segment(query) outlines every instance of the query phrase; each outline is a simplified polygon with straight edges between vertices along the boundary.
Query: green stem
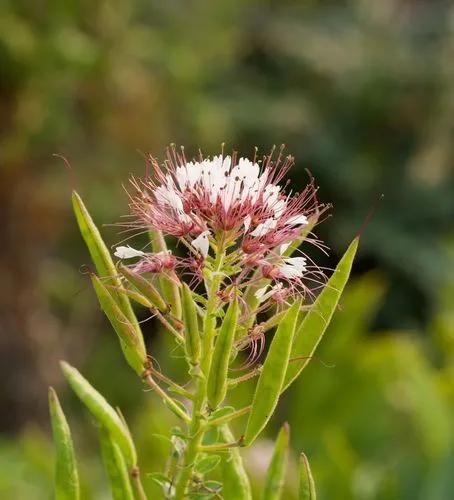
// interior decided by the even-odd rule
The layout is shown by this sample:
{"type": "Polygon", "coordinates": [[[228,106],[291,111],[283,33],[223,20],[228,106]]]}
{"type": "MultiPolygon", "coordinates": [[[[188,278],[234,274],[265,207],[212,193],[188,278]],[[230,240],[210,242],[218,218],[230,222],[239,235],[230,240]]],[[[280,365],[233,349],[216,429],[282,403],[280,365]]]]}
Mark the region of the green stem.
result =
{"type": "Polygon", "coordinates": [[[212,427],[217,427],[224,424],[229,422],[234,419],[242,416],[246,414],[251,410],[252,406],[248,404],[248,406],[242,408],[238,410],[224,416],[215,419],[209,420],[207,424],[212,427]]]}
{"type": "Polygon", "coordinates": [[[163,390],[154,380],[150,375],[146,375],[145,381],[167,404],[174,412],[176,414],[183,420],[190,423],[191,420],[187,413],[163,390]]]}
{"type": "Polygon", "coordinates": [[[146,494],[141,481],[140,472],[138,467],[135,467],[131,472],[131,476],[133,489],[138,500],[147,500],[148,498],[146,494]]]}
{"type": "Polygon", "coordinates": [[[202,343],[202,351],[201,372],[197,377],[197,384],[195,396],[188,433],[189,437],[181,470],[175,486],[175,499],[178,500],[184,499],[188,485],[193,474],[194,467],[206,427],[206,418],[203,411],[206,399],[207,385],[207,379],[212,361],[213,347],[216,330],[216,309],[218,301],[217,294],[222,281],[222,277],[221,272],[225,256],[225,252],[224,248],[219,248],[213,267],[213,273],[207,294],[207,298],[206,313],[204,323],[202,343]]]}

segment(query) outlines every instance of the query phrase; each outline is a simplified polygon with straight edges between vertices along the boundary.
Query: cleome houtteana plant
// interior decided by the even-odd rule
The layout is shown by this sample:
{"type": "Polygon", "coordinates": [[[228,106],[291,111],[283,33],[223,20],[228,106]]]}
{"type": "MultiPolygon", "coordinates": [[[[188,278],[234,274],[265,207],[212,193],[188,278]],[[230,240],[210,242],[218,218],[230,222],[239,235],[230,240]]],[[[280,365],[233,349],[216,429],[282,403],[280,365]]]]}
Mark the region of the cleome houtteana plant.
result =
{"type": "MultiPolygon", "coordinates": [[[[129,246],[116,246],[113,260],[79,195],[73,192],[73,205],[78,224],[97,271],[90,277],[100,305],[116,332],[126,360],[145,385],[154,390],[166,405],[181,421],[182,426],[168,431],[172,448],[165,470],[146,473],[162,487],[162,498],[181,499],[220,498],[240,500],[252,498],[249,481],[242,463],[241,449],[252,445],[271,418],[281,395],[298,376],[310,360],[330,321],[349,276],[359,239],[354,240],[329,278],[305,253],[304,246],[310,244],[324,248],[312,231],[327,208],[318,203],[313,178],[301,193],[285,193],[280,183],[293,163],[293,157],[283,157],[283,150],[260,159],[239,158],[236,153],[187,161],[183,151],[170,147],[164,163],[148,158],[147,175],[142,179],[132,178],[129,192],[131,216],[125,224],[127,231],[149,233],[150,244],[139,250],[129,246]],[[150,311],[173,338],[187,368],[187,380],[180,384],[164,375],[147,351],[141,331],[130,302],[137,303],[150,311]],[[235,408],[229,405],[229,390],[246,380],[257,379],[254,396],[247,407],[235,408]],[[186,251],[182,258],[167,249],[165,236],[174,236],[186,251]],[[230,427],[232,420],[247,415],[247,422],[242,434],[235,436],[230,427]],[[272,316],[260,314],[272,310],[272,316]]],[[[62,370],[70,386],[98,423],[101,451],[114,499],[145,499],[135,445],[124,418],[75,368],[62,361],[62,370]]],[[[56,451],[56,498],[79,499],[79,479],[70,431],[54,390],[50,388],[49,401],[56,451]]],[[[289,430],[285,424],[278,436],[263,492],[263,499],[279,499],[281,494],[289,442],[289,430]]],[[[300,498],[314,500],[316,493],[307,457],[302,453],[300,464],[300,498]]]]}

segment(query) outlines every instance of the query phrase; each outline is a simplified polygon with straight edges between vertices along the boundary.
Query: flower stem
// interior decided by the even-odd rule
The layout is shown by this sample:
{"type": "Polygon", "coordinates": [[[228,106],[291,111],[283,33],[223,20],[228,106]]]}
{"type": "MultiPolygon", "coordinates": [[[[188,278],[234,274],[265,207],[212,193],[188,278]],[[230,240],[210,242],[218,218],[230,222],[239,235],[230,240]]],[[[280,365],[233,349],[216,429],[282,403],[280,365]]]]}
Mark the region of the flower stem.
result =
{"type": "Polygon", "coordinates": [[[218,299],[217,295],[222,279],[221,271],[224,262],[225,252],[224,248],[219,248],[214,264],[212,276],[207,292],[207,301],[202,340],[202,351],[201,372],[197,377],[196,391],[188,433],[189,437],[183,463],[175,487],[175,499],[180,500],[184,498],[193,473],[194,467],[206,427],[206,418],[203,411],[206,399],[207,385],[207,380],[212,361],[213,347],[216,330],[216,310],[218,299]]]}

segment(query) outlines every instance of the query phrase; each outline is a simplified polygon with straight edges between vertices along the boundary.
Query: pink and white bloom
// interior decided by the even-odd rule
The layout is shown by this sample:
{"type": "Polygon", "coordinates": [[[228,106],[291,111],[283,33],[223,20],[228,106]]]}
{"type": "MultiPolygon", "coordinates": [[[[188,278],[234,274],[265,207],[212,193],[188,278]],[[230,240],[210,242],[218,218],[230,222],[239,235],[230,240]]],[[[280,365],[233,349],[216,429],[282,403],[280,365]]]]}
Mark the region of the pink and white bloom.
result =
{"type": "MultiPolygon", "coordinates": [[[[278,283],[288,283],[294,288],[304,288],[303,281],[313,272],[314,266],[308,271],[307,260],[304,256],[286,257],[285,253],[293,241],[303,238],[320,247],[321,243],[310,235],[310,230],[324,208],[318,204],[313,178],[301,193],[286,193],[281,181],[294,162],[291,156],[284,157],[281,150],[275,159],[272,154],[261,159],[238,157],[236,153],[205,158],[201,156],[197,159],[188,161],[183,152],[170,147],[165,161],[161,164],[154,158],[149,158],[150,173],[143,180],[131,179],[135,193],[130,195],[132,213],[135,218],[127,227],[134,229],[146,230],[151,227],[180,239],[193,255],[190,259],[179,259],[179,267],[191,262],[191,272],[199,278],[205,261],[209,256],[211,244],[215,249],[220,240],[232,249],[231,264],[239,269],[237,277],[229,276],[231,280],[247,281],[257,268],[262,271],[262,276],[278,283]]],[[[159,269],[160,261],[152,258],[149,254],[141,256],[129,247],[119,247],[117,256],[121,258],[142,257],[144,269],[150,268],[159,269]]],[[[264,290],[259,298],[262,302],[272,298],[278,290],[264,290]]]]}

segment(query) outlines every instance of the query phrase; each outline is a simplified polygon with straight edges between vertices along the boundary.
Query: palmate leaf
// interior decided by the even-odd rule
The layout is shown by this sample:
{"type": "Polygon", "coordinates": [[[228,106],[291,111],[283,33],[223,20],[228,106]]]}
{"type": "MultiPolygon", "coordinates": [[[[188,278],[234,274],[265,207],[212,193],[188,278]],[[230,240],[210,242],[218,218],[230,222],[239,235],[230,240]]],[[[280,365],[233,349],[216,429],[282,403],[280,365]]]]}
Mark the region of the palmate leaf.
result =
{"type": "Polygon", "coordinates": [[[305,316],[301,324],[297,330],[291,352],[290,359],[305,358],[301,361],[295,361],[289,364],[283,386],[283,390],[287,389],[292,382],[296,379],[309,362],[324,334],[337,307],[340,297],[349,278],[354,258],[356,254],[359,242],[359,238],[355,238],[348,248],[332,275],[310,309],[305,316]]]}
{"type": "Polygon", "coordinates": [[[49,388],[49,407],[51,419],[53,435],[56,449],[55,476],[54,484],[55,486],[55,498],[58,500],[79,500],[80,496],[79,478],[73,444],[69,427],[65,416],[61,407],[56,393],[53,388],[49,388]]]}
{"type": "Polygon", "coordinates": [[[279,433],[276,442],[272,458],[267,472],[262,500],[280,500],[284,483],[288,457],[289,439],[289,428],[288,424],[284,424],[279,433]]]}
{"type": "Polygon", "coordinates": [[[244,437],[244,444],[247,446],[253,442],[263,429],[271,417],[277,404],[282,388],[289,361],[291,349],[295,331],[296,323],[301,305],[301,301],[299,299],[290,307],[277,329],[272,341],[258,380],[248,421],[244,437]]]}

